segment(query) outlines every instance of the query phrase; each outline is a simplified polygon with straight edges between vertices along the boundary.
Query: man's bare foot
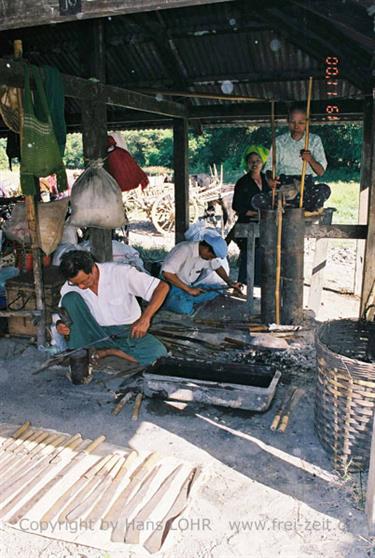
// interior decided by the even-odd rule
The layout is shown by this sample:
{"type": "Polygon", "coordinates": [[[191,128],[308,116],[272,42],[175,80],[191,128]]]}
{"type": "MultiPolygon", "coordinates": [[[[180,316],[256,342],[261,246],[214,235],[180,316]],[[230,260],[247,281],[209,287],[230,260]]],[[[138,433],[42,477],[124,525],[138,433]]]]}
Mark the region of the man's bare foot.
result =
{"type": "Polygon", "coordinates": [[[115,356],[122,359],[134,364],[138,364],[138,362],[135,358],[121,350],[116,348],[110,348],[106,349],[97,349],[92,353],[91,358],[93,364],[97,364],[101,359],[111,356],[115,356]]]}

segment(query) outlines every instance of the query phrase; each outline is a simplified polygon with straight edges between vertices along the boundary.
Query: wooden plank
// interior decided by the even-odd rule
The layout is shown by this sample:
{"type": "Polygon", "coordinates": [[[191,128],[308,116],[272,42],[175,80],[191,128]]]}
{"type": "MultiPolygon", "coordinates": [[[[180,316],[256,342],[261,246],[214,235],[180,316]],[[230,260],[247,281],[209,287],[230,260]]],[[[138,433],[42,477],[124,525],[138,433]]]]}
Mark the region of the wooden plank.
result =
{"type": "MultiPolygon", "coordinates": [[[[148,113],[158,114],[177,118],[187,116],[187,111],[184,105],[171,101],[162,100],[158,101],[155,97],[149,96],[136,92],[78,77],[64,74],[63,76],[65,96],[86,101],[97,101],[99,98],[104,104],[135,110],[141,110],[148,113]]],[[[23,63],[16,61],[12,61],[0,59],[0,83],[22,88],[24,85],[23,63]]]]}
{"type": "Polygon", "coordinates": [[[371,445],[370,456],[370,462],[368,475],[368,479],[366,499],[366,512],[368,525],[369,535],[371,536],[375,536],[375,421],[373,417],[373,424],[371,445]]]}
{"type": "Polygon", "coordinates": [[[306,223],[305,233],[305,237],[310,238],[326,238],[349,239],[363,239],[367,237],[367,225],[342,225],[338,224],[332,225],[323,225],[306,223]]]}
{"type": "MultiPolygon", "coordinates": [[[[371,172],[369,178],[369,196],[368,219],[368,227],[365,252],[361,301],[360,315],[362,316],[368,306],[375,303],[374,297],[375,265],[375,142],[374,138],[375,134],[375,104],[374,100],[375,94],[375,88],[372,96],[371,126],[371,132],[369,135],[370,148],[369,149],[369,157],[371,161],[371,172]]],[[[368,319],[374,319],[374,307],[366,315],[368,319]]]]}
{"type": "MultiPolygon", "coordinates": [[[[327,238],[350,239],[363,239],[367,238],[367,225],[347,225],[343,224],[325,225],[306,222],[305,225],[305,238],[327,238]]],[[[236,224],[235,235],[236,238],[247,238],[250,233],[250,228],[255,224],[251,223],[249,224],[239,223],[236,224]]],[[[255,229],[255,237],[259,237],[259,224],[255,229]]]]}
{"type": "MultiPolygon", "coordinates": [[[[327,238],[319,238],[321,239],[316,239],[313,266],[309,294],[308,307],[314,311],[316,317],[317,317],[320,307],[323,288],[324,276],[325,267],[326,267],[329,239],[327,238]]],[[[328,225],[332,223],[333,210],[327,209],[324,212],[320,219],[319,224],[328,225]]]]}
{"type": "Polygon", "coordinates": [[[174,170],[175,204],[175,238],[176,244],[184,239],[184,234],[188,227],[189,223],[189,182],[188,159],[188,125],[186,120],[174,120],[173,131],[174,170]]]}
{"type": "MultiPolygon", "coordinates": [[[[63,10],[60,11],[60,5],[65,8],[68,4],[74,5],[77,0],[43,0],[41,3],[34,0],[7,0],[0,3],[0,30],[37,26],[39,25],[72,21],[79,19],[111,17],[118,15],[149,11],[211,4],[213,0],[94,0],[81,0],[81,11],[77,14],[70,14],[63,10]],[[65,14],[61,16],[61,12],[65,14]]],[[[215,3],[229,2],[234,0],[215,0],[215,3]]]]}

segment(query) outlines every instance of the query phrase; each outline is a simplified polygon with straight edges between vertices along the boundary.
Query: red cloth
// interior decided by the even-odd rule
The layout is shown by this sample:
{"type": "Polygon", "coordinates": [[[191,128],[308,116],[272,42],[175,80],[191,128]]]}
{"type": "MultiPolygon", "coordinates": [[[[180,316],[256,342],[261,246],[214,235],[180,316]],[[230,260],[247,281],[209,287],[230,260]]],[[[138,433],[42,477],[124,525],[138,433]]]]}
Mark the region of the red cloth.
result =
{"type": "Polygon", "coordinates": [[[109,172],[115,179],[118,183],[122,191],[128,191],[137,188],[140,184],[143,190],[148,185],[149,181],[148,177],[131,156],[128,151],[117,146],[115,140],[109,135],[107,139],[108,153],[108,168],[109,172]]]}

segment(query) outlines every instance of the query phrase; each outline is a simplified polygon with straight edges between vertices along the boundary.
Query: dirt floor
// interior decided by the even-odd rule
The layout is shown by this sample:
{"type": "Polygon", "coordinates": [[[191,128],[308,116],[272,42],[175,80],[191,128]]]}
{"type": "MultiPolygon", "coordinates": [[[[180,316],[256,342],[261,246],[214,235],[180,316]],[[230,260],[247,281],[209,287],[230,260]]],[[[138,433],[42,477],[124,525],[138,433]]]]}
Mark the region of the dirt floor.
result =
{"type": "MultiPolygon", "coordinates": [[[[283,374],[274,401],[268,412],[260,414],[212,406],[175,404],[147,398],[142,405],[140,419],[136,422],[130,420],[131,406],[116,417],[112,416],[113,394],[122,380],[110,378],[114,368],[125,369],[121,363],[113,361],[105,363],[95,372],[93,381],[89,385],[74,386],[66,379],[66,367],[56,367],[35,376],[31,374],[44,360],[45,356],[26,340],[5,338],[0,339],[1,387],[3,395],[0,416],[1,422],[18,424],[29,418],[34,426],[54,429],[71,434],[79,432],[87,438],[105,434],[109,443],[133,447],[141,451],[150,450],[177,457],[202,468],[202,475],[183,517],[175,522],[174,528],[157,557],[170,558],[306,558],[362,558],[375,556],[375,547],[367,532],[364,504],[366,480],[356,475],[338,476],[331,467],[329,458],[322,448],[314,430],[314,406],[315,368],[313,342],[313,321],[309,319],[303,336],[289,340],[290,348],[282,353],[266,352],[267,362],[273,362],[283,374]],[[303,386],[305,394],[297,409],[285,434],[271,432],[270,427],[276,409],[291,386],[303,386]]],[[[12,558],[18,555],[43,558],[78,557],[141,557],[150,556],[141,548],[130,546],[111,553],[25,532],[2,522],[0,540],[1,556],[12,558]]],[[[225,300],[212,308],[206,308],[199,318],[223,315],[226,320],[238,318],[242,302],[231,303],[225,300]]],[[[352,301],[345,296],[329,293],[325,310],[339,304],[343,315],[353,315],[352,301]]],[[[226,351],[225,360],[246,362],[254,359],[254,348],[250,346],[245,350],[226,351]]],[[[211,353],[199,347],[194,350],[213,367],[213,361],[224,356],[219,353],[211,353]]],[[[242,331],[233,331],[230,327],[224,333],[250,342],[250,336],[242,331]]],[[[171,314],[159,315],[159,320],[170,320],[171,314]]],[[[209,335],[201,331],[197,337],[209,340],[209,335]]],[[[188,329],[192,322],[185,319],[180,322],[188,329]]]]}
{"type": "MultiPolygon", "coordinates": [[[[226,334],[250,344],[242,350],[211,351],[188,342],[188,353],[206,361],[208,373],[218,359],[230,362],[265,362],[274,364],[282,374],[271,408],[265,414],[194,404],[174,404],[155,399],[144,399],[138,422],[130,421],[131,405],[116,417],[111,415],[115,393],[123,378],[113,378],[113,373],[127,366],[116,360],[106,361],[94,371],[93,381],[89,385],[73,386],[66,377],[67,367],[58,366],[36,375],[31,374],[46,358],[28,339],[0,338],[0,380],[3,397],[0,409],[0,422],[17,425],[28,419],[36,426],[93,438],[104,433],[110,443],[145,451],[157,451],[166,456],[174,456],[201,467],[202,473],[187,509],[176,522],[161,551],[153,556],[160,558],[319,558],[356,558],[375,557],[375,543],[368,535],[364,510],[366,478],[355,475],[338,476],[332,468],[328,456],[321,446],[314,429],[315,356],[313,336],[317,324],[308,312],[303,334],[288,340],[289,348],[283,352],[267,351],[259,354],[251,344],[253,340],[246,331],[233,329],[228,320],[245,317],[244,302],[224,300],[205,309],[196,318],[227,320],[227,328],[221,336],[201,325],[198,331],[188,331],[195,323],[160,312],[157,321],[158,328],[162,320],[172,320],[183,325],[187,333],[211,343],[219,343],[226,334]],[[305,394],[297,409],[285,434],[271,432],[270,427],[277,408],[291,386],[303,387],[305,394]]],[[[109,553],[94,548],[26,532],[1,522],[0,555],[9,558],[19,555],[31,558],[97,558],[140,558],[150,555],[140,547],[127,546],[109,553]]],[[[350,288],[354,274],[354,258],[351,249],[333,246],[329,254],[325,287],[340,291],[350,288]]],[[[359,301],[356,297],[324,289],[318,320],[358,316],[359,301]]],[[[173,245],[173,236],[163,237],[156,235],[149,224],[139,223],[131,227],[130,243],[154,250],[169,250],[173,245]]],[[[311,265],[313,250],[310,244],[306,251],[306,283],[311,265]]],[[[237,248],[232,243],[231,255],[236,258],[237,248]]],[[[304,298],[308,301],[308,286],[304,298]]]]}

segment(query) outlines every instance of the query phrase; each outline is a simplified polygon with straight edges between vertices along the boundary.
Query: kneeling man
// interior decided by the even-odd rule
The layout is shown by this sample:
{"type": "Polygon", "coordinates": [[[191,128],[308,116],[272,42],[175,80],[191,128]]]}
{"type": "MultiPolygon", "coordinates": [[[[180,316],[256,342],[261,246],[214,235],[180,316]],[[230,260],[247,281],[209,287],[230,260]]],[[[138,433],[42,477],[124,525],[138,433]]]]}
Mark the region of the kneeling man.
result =
{"type": "Polygon", "coordinates": [[[67,312],[72,322],[70,328],[59,320],[56,324],[57,333],[68,337],[68,346],[71,350],[108,336],[112,338],[95,345],[99,357],[114,355],[129,361],[146,365],[151,363],[161,356],[166,355],[167,351],[163,344],[155,337],[147,333],[154,315],[163,303],[170,289],[166,283],[137,270],[129,265],[112,263],[96,263],[92,255],[84,251],[71,251],[63,254],[60,265],[60,271],[66,280],[61,290],[62,298],[60,304],[67,312]],[[149,302],[142,313],[136,297],[140,297],[149,302]]]}
{"type": "Polygon", "coordinates": [[[172,249],[162,265],[161,269],[162,277],[172,286],[162,309],[181,314],[192,314],[195,305],[216,298],[220,293],[219,277],[229,286],[239,290],[239,283],[232,282],[223,266],[222,261],[227,255],[227,245],[224,239],[215,231],[207,231],[201,241],[185,241],[178,244],[172,249]],[[209,286],[205,284],[204,278],[214,271],[218,277],[217,291],[211,279],[209,286]]]}

